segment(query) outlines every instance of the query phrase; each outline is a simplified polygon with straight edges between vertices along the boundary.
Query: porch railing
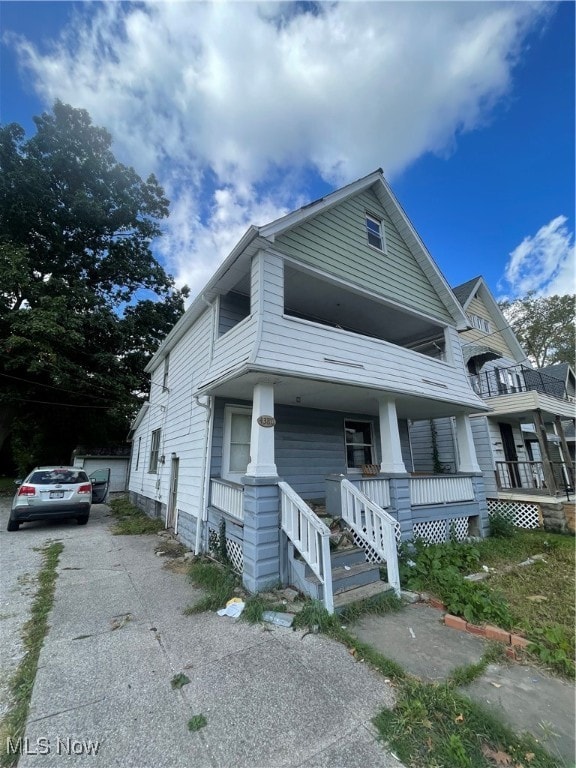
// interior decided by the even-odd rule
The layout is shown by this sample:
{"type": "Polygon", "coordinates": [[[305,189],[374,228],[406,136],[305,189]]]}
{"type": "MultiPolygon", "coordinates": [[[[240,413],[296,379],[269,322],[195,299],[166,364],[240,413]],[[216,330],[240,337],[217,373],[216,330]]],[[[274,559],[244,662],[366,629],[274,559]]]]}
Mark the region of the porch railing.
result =
{"type": "Polygon", "coordinates": [[[286,483],[282,481],[277,484],[280,490],[281,510],[281,527],[323,586],[324,606],[329,613],[334,613],[334,607],[330,550],[330,530],[315,514],[302,498],[286,483]]]}
{"type": "Polygon", "coordinates": [[[220,479],[212,478],[210,483],[211,497],[211,505],[242,522],[244,518],[243,497],[243,487],[220,479]]]}
{"type": "Polygon", "coordinates": [[[473,501],[475,497],[472,477],[451,477],[435,476],[433,477],[410,478],[410,491],[412,506],[451,503],[462,501],[473,501]]]}
{"type": "Polygon", "coordinates": [[[383,508],[386,508],[390,506],[390,487],[389,480],[385,478],[373,478],[371,479],[364,479],[360,480],[358,487],[369,498],[383,508]]]}
{"type": "MultiPolygon", "coordinates": [[[[496,479],[498,488],[502,490],[521,489],[530,489],[543,490],[547,488],[544,470],[543,461],[496,461],[496,479]]],[[[550,464],[557,490],[568,493],[574,489],[574,479],[569,467],[563,462],[551,462],[550,464]]]]}
{"type": "Polygon", "coordinates": [[[400,595],[400,584],[396,541],[395,532],[396,520],[355,486],[347,480],[343,478],[341,485],[342,519],[350,526],[357,536],[376,552],[382,560],[386,562],[388,574],[388,581],[398,596],[400,595]]]}

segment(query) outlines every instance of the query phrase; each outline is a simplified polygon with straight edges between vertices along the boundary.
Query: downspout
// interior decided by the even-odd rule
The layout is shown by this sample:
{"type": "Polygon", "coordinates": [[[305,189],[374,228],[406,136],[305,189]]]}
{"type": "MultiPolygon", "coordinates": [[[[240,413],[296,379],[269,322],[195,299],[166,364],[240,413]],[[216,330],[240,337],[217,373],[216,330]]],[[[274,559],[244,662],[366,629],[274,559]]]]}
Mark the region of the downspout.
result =
{"type": "Polygon", "coordinates": [[[206,413],[204,448],[203,452],[201,489],[196,528],[195,546],[194,551],[195,555],[200,554],[201,532],[203,527],[203,523],[207,520],[207,510],[206,505],[207,491],[209,482],[210,462],[208,459],[208,454],[211,449],[212,442],[213,422],[213,398],[208,396],[208,403],[204,403],[200,402],[197,395],[194,395],[194,399],[197,405],[205,409],[206,413]]]}

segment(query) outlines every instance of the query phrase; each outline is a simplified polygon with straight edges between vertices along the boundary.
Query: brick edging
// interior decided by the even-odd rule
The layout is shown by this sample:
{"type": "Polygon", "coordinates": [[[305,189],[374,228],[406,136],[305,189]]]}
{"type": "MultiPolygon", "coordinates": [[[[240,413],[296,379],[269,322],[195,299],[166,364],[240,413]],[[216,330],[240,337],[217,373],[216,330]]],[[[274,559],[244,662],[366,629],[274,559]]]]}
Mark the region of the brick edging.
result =
{"type": "Polygon", "coordinates": [[[529,640],[524,637],[492,625],[488,625],[482,626],[473,624],[460,617],[447,613],[444,616],[444,622],[445,626],[479,636],[485,639],[501,642],[509,647],[506,650],[507,655],[512,658],[516,657],[515,650],[525,650],[529,644],[529,640]]]}

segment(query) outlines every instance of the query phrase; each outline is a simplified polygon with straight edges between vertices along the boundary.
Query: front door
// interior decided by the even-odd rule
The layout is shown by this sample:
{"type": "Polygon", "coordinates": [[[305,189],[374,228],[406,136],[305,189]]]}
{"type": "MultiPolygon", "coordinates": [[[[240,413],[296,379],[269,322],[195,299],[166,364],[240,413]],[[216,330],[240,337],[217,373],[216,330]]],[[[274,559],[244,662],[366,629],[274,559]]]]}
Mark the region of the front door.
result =
{"type": "Polygon", "coordinates": [[[504,453],[508,471],[511,487],[516,488],[522,487],[518,465],[518,457],[515,444],[513,430],[511,425],[507,423],[499,423],[500,432],[502,440],[504,453]]]}
{"type": "Polygon", "coordinates": [[[172,529],[174,528],[175,522],[175,516],[177,501],[178,478],[179,468],[179,458],[172,458],[170,484],[168,505],[166,527],[172,529]]]}

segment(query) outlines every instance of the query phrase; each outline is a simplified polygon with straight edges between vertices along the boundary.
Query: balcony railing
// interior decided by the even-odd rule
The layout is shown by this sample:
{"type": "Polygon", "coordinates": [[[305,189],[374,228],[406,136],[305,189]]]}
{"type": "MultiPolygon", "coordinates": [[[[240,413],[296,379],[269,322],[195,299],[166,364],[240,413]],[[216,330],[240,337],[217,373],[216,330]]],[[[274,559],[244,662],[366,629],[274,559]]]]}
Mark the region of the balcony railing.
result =
{"type": "Polygon", "coordinates": [[[470,377],[474,391],[482,397],[492,397],[530,391],[534,391],[564,400],[570,399],[564,381],[542,372],[537,369],[531,369],[522,365],[507,367],[495,368],[470,377]]]}

